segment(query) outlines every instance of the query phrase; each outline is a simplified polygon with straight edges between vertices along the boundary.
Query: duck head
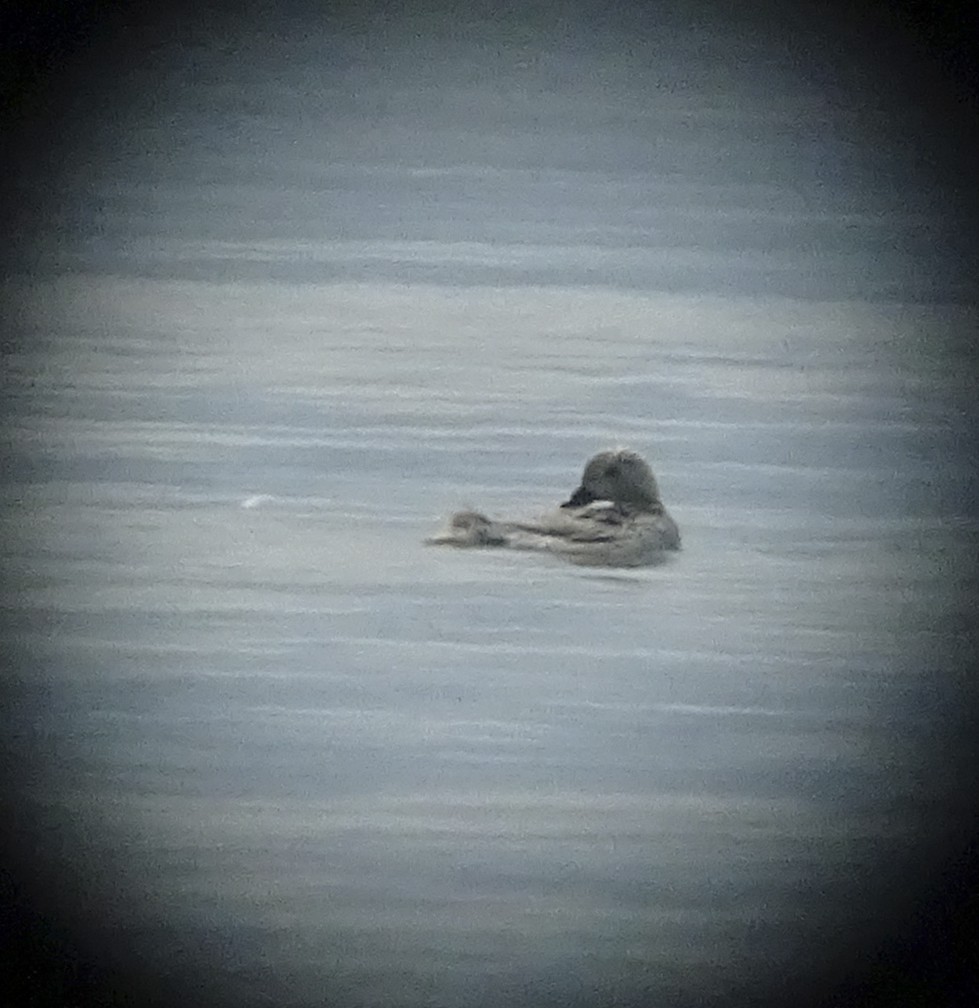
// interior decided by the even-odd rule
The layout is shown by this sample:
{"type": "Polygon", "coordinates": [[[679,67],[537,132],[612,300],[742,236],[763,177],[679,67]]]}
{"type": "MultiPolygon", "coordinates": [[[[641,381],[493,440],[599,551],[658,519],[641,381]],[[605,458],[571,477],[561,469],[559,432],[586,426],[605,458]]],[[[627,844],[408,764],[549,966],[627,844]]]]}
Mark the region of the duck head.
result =
{"type": "Polygon", "coordinates": [[[564,508],[579,507],[598,500],[633,506],[643,510],[655,510],[662,507],[656,482],[650,467],[640,455],[628,449],[617,449],[598,453],[587,462],[579,486],[568,501],[560,506],[564,508]]]}

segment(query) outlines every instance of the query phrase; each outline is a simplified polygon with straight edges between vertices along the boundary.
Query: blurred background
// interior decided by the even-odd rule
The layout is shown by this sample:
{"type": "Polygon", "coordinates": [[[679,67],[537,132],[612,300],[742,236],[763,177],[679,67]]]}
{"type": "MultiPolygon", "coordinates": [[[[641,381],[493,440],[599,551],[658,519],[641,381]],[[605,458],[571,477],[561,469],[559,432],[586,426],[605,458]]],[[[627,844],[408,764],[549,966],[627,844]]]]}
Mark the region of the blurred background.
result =
{"type": "Polygon", "coordinates": [[[528,1006],[750,1003],[965,1003],[974,974],[976,460],[974,445],[977,304],[975,15],[965,8],[743,5],[682,4],[278,5],[54,8],[6,14],[2,282],[4,777],[9,984],[13,1004],[528,1006]],[[631,571],[583,569],[546,556],[427,549],[421,541],[460,505],[525,518],[566,499],[591,453],[623,443],[650,459],[685,548],[666,565],[631,571]]]}

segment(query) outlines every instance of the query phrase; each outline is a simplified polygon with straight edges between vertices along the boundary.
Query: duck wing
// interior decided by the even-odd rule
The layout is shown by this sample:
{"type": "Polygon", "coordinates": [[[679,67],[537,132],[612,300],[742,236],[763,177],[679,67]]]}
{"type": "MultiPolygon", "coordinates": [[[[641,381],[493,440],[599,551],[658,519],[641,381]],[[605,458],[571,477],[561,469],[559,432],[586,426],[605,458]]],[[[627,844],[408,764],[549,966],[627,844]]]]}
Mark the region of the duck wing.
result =
{"type": "Polygon", "coordinates": [[[621,536],[622,528],[627,522],[629,516],[618,504],[608,501],[596,501],[576,509],[553,512],[545,516],[538,522],[509,523],[508,528],[571,543],[588,543],[607,542],[621,536]]]}

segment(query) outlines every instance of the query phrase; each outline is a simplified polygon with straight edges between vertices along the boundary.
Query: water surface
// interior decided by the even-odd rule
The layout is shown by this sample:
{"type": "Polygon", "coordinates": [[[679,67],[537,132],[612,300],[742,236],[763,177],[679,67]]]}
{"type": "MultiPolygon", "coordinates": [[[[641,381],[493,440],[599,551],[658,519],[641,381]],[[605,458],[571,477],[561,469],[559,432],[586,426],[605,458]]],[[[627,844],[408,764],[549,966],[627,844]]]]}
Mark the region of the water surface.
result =
{"type": "MultiPolygon", "coordinates": [[[[972,394],[966,356],[975,318],[937,244],[916,259],[893,236],[922,234],[938,216],[925,195],[871,182],[863,162],[833,161],[832,144],[874,109],[827,105],[820,89],[774,71],[774,101],[681,47],[661,74],[693,73],[683,90],[637,86],[606,52],[604,83],[571,84],[553,69],[571,58],[561,43],[498,69],[495,86],[460,62],[400,64],[386,76],[324,55],[308,36],[270,46],[259,64],[208,51],[185,92],[169,62],[154,106],[138,90],[124,134],[107,129],[95,160],[64,173],[54,212],[32,237],[36,268],[9,271],[4,544],[9,590],[4,636],[14,662],[13,739],[37,770],[20,778],[22,805],[102,919],[163,973],[208,964],[209,997],[235,1004],[559,1005],[628,1002],[690,1004],[824,972],[842,947],[870,950],[908,907],[894,879],[916,874],[958,799],[957,779],[935,772],[962,696],[956,672],[972,644],[966,603],[977,539],[974,472],[965,453],[972,394]],[[425,548],[421,541],[457,506],[527,517],[566,498],[590,453],[619,443],[645,454],[684,536],[684,550],[664,566],[635,571],[580,569],[548,556],[425,548]]],[[[864,150],[863,158],[893,170],[898,154],[864,150]]]]}

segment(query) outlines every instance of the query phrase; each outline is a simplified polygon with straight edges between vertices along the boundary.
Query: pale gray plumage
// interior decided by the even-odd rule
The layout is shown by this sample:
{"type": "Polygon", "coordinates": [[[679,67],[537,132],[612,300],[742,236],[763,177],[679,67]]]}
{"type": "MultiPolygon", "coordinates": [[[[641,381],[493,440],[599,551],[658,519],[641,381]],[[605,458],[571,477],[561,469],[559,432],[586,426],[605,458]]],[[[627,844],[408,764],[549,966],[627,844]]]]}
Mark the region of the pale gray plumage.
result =
{"type": "Polygon", "coordinates": [[[494,521],[476,511],[468,510],[454,513],[445,529],[426,542],[463,547],[488,546],[544,550],[561,554],[578,563],[611,566],[637,566],[657,562],[666,552],[680,549],[680,535],[676,524],[663,505],[655,478],[649,466],[641,456],[627,448],[602,451],[590,459],[586,465],[579,485],[566,503],[535,521],[494,521]]]}

